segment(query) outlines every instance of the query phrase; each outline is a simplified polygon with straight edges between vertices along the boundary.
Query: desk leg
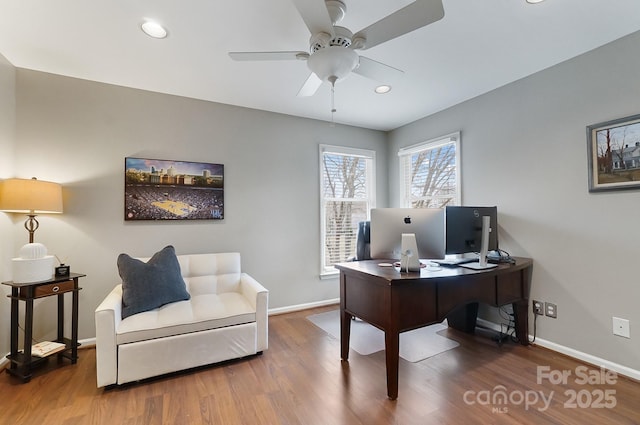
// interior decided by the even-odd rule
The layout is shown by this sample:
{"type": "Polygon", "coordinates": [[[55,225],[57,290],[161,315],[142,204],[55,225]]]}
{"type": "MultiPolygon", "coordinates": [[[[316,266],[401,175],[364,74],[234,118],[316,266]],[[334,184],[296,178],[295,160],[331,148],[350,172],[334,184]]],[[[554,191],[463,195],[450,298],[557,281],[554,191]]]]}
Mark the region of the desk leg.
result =
{"type": "Polygon", "coordinates": [[[528,332],[528,300],[521,300],[512,304],[514,316],[516,336],[521,345],[529,345],[528,332]]]}
{"type": "MultiPolygon", "coordinates": [[[[14,358],[16,358],[19,350],[18,345],[19,344],[18,339],[19,322],[18,321],[19,317],[18,288],[12,288],[11,309],[11,334],[10,351],[10,355],[14,358]]],[[[14,370],[18,367],[15,362],[10,362],[9,370],[14,370]]]]}
{"type": "Polygon", "coordinates": [[[26,304],[25,315],[25,333],[23,350],[24,356],[24,362],[22,366],[22,379],[25,383],[30,381],[32,376],[31,373],[31,358],[33,338],[33,309],[34,303],[33,298],[28,298],[25,303],[26,304]]]}
{"type": "MultiPolygon", "coordinates": [[[[77,291],[73,291],[72,298],[72,307],[71,330],[72,335],[71,342],[72,346],[71,355],[71,363],[74,364],[77,362],[78,356],[78,326],[79,304],[79,292],[77,291]]],[[[76,285],[77,287],[77,280],[76,285]]]]}
{"type": "Polygon", "coordinates": [[[352,315],[346,311],[346,278],[345,274],[341,272],[340,275],[340,330],[341,352],[341,359],[347,362],[349,355],[349,350],[350,334],[352,315]]]}
{"type": "Polygon", "coordinates": [[[341,308],[340,314],[341,336],[341,360],[348,360],[349,354],[350,331],[352,318],[352,315],[348,313],[341,308]]]}
{"type": "Polygon", "coordinates": [[[388,398],[391,400],[397,399],[398,393],[399,358],[399,332],[396,330],[385,330],[385,345],[386,365],[388,398]]]}
{"type": "Polygon", "coordinates": [[[523,299],[512,303],[515,325],[516,335],[519,341],[523,345],[529,345],[528,332],[528,318],[529,298],[531,279],[531,267],[521,271],[521,292],[523,295],[523,299]]]}
{"type": "Polygon", "coordinates": [[[64,294],[58,294],[57,297],[57,341],[62,343],[64,340],[64,294]]]}

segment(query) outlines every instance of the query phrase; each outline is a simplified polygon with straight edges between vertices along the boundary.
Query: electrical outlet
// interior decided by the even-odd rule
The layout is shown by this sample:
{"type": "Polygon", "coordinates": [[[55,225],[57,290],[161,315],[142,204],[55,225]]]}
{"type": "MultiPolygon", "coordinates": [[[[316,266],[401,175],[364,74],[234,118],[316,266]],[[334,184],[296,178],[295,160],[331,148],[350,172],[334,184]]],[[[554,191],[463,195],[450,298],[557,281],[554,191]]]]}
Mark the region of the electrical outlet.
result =
{"type": "Polygon", "coordinates": [[[543,309],[544,309],[543,305],[544,303],[540,301],[534,300],[533,299],[532,304],[533,313],[537,315],[542,315],[544,314],[543,309]]]}
{"type": "Polygon", "coordinates": [[[557,318],[557,305],[549,302],[545,302],[545,315],[552,318],[557,318]]]}
{"type": "Polygon", "coordinates": [[[630,325],[629,320],[616,317],[612,317],[613,327],[613,334],[627,338],[630,338],[630,325]]]}

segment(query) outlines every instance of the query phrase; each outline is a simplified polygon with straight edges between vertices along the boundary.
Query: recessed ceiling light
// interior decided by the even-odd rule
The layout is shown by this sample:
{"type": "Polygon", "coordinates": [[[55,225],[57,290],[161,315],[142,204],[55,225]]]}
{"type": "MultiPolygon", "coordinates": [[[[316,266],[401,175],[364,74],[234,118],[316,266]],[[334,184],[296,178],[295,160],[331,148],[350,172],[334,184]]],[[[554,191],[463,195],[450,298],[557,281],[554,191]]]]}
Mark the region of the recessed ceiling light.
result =
{"type": "Polygon", "coordinates": [[[166,29],[159,24],[155,22],[151,21],[145,21],[141,26],[141,28],[149,37],[161,39],[166,37],[167,33],[166,29]]]}
{"type": "Polygon", "coordinates": [[[381,85],[375,88],[375,92],[379,94],[384,94],[389,92],[390,90],[391,92],[391,86],[387,85],[381,85]]]}
{"type": "Polygon", "coordinates": [[[545,0],[526,0],[527,3],[532,4],[540,3],[544,1],[545,0]]]}

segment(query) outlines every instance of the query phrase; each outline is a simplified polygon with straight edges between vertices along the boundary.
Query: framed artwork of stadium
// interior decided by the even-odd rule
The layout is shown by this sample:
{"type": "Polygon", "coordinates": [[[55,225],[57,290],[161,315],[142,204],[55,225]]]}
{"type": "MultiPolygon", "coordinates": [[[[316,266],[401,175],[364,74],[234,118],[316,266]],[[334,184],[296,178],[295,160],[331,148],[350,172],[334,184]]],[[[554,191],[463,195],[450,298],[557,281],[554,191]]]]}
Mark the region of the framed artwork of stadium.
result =
{"type": "Polygon", "coordinates": [[[220,220],[224,218],[224,166],[220,164],[126,157],[125,162],[125,195],[124,208],[125,220],[220,220]]]}

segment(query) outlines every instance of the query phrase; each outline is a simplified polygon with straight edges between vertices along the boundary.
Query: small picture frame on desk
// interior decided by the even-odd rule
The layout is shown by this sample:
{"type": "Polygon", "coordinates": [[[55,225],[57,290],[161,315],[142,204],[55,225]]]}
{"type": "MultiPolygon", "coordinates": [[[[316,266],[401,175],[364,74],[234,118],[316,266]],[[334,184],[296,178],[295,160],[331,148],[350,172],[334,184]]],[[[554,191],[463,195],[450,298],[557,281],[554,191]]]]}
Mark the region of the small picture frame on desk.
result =
{"type": "Polygon", "coordinates": [[[587,126],[588,164],[589,192],[595,192],[617,190],[640,189],[640,114],[587,126]]]}

